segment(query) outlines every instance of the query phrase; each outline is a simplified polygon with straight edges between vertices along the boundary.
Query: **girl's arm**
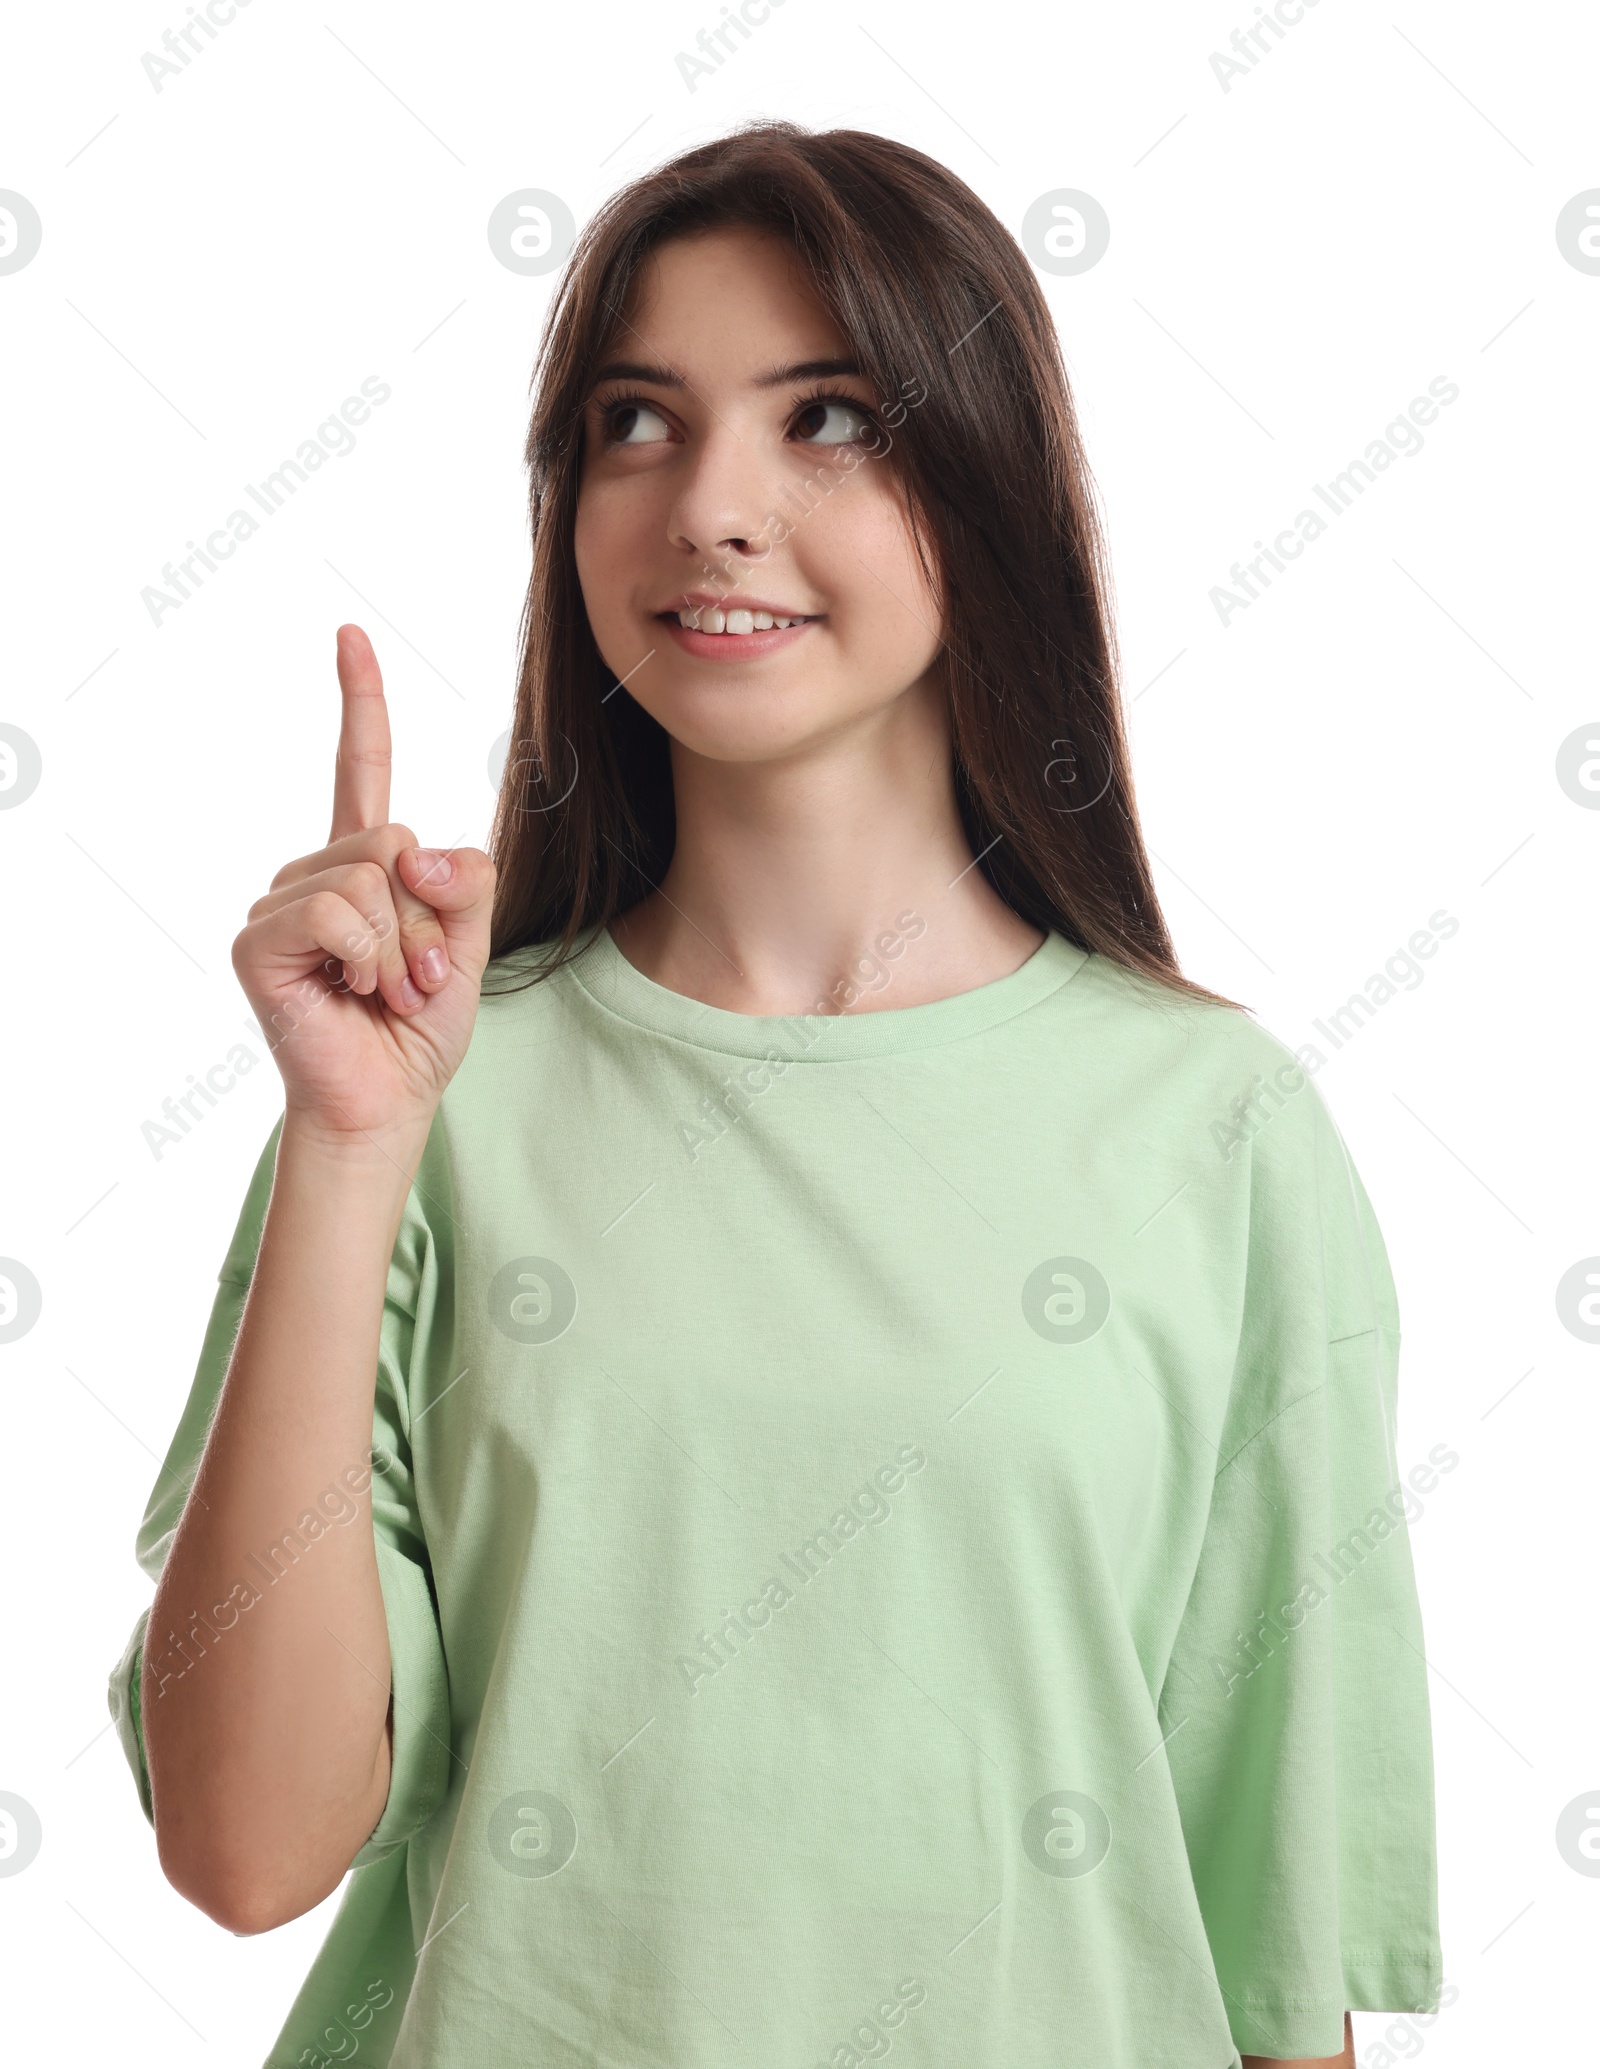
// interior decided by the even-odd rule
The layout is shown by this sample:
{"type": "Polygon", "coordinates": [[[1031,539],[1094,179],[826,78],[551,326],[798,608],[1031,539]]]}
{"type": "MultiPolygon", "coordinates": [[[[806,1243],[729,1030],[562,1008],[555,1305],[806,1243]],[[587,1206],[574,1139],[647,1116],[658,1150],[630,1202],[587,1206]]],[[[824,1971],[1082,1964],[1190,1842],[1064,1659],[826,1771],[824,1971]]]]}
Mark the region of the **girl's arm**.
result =
{"type": "Polygon", "coordinates": [[[334,1889],[383,1812],[389,1781],[389,1647],[367,1494],[353,1527],[330,1530],[295,1554],[284,1541],[319,1494],[365,1460],[371,1448],[374,1376],[390,1253],[427,1129],[414,1125],[381,1141],[332,1143],[285,1124],[257,1262],[240,1329],[196,1479],[154,1596],[142,1673],[142,1719],[160,1859],[170,1883],[210,1916],[239,1934],[265,1930],[307,1911],[334,1889]],[[242,1579],[257,1599],[204,1651],[182,1641],[197,1612],[208,1617],[242,1579]]]}
{"type": "Polygon", "coordinates": [[[366,634],[348,625],[337,638],[343,707],[329,844],[280,870],[233,944],[233,966],[270,1043],[286,1092],[273,1187],[241,1324],[200,1463],[155,1592],[140,1675],[141,1716],[159,1855],[170,1882],[213,1918],[237,1932],[258,1932],[299,1915],[330,1893],[378,1822],[387,1800],[391,1757],[387,1623],[371,1522],[303,1541],[295,1526],[323,1492],[370,1455],[380,1337],[390,1257],[437,1104],[471,1040],[488,953],[495,870],[480,850],[421,851],[407,827],[389,823],[390,733],[380,673],[366,634]],[[198,1616],[227,1624],[207,1649],[186,1636],[198,1616]],[[250,1606],[226,1623],[229,1596],[250,1606]]]}

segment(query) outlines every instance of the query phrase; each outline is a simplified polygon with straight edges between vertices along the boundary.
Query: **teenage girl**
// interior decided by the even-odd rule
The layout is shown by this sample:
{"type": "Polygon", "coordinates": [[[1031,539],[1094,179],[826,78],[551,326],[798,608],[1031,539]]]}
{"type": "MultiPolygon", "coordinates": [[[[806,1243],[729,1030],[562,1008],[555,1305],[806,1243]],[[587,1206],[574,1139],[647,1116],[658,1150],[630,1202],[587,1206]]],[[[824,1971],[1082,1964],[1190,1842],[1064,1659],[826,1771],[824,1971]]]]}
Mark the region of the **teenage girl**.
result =
{"type": "Polygon", "coordinates": [[[1268,2062],[1352,2063],[1349,2007],[1428,2013],[1440,2002],[1427,1686],[1393,1442],[1398,1310],[1373,1210],[1301,1053],[1178,971],[1136,819],[1095,505],[1050,316],[1027,259],[982,201],[940,165],[882,137],[767,123],[693,151],[614,197],[580,239],[547,322],[530,440],[534,556],[521,679],[490,850],[427,847],[391,814],[389,728],[377,659],[359,627],[337,635],[343,709],[328,843],[282,866],[234,942],[234,967],[282,1072],[285,1103],[243,1203],[189,1402],[139,1537],[156,1595],[112,1681],[112,1703],[172,1885],[233,1932],[267,1931],[347,1888],[270,2063],[849,2069],[898,2049],[931,2069],[1213,2069],[1268,2062]]]}

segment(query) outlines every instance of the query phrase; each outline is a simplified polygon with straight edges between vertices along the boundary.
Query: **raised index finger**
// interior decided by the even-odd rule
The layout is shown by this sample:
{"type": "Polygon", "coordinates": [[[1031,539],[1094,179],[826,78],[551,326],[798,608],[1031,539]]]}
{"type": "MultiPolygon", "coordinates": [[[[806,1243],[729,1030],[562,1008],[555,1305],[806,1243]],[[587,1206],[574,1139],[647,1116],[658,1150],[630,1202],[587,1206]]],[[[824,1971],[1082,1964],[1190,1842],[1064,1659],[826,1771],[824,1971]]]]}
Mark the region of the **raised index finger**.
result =
{"type": "Polygon", "coordinates": [[[361,627],[350,623],[337,629],[337,669],[342,695],[342,719],[337,754],[330,842],[353,832],[388,824],[390,799],[391,737],[381,675],[371,643],[361,627]]]}

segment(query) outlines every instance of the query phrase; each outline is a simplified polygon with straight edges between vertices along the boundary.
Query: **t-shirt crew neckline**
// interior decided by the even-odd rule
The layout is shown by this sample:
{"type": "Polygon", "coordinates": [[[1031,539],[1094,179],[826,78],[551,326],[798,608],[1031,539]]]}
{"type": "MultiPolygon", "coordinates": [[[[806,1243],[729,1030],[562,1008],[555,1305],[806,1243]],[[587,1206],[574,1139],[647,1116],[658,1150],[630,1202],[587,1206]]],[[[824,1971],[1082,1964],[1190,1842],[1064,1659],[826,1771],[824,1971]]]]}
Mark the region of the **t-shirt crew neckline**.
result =
{"type": "Polygon", "coordinates": [[[606,926],[601,928],[568,966],[572,978],[607,1011],[640,1027],[713,1052],[763,1059],[773,1050],[796,1060],[827,1062],[877,1056],[932,1046],[985,1031],[1041,1002],[1069,982],[1088,959],[1087,953],[1053,931],[1017,970],[964,992],[910,1006],[787,1016],[747,1015],[715,1007],[658,984],[629,961],[606,926]]]}

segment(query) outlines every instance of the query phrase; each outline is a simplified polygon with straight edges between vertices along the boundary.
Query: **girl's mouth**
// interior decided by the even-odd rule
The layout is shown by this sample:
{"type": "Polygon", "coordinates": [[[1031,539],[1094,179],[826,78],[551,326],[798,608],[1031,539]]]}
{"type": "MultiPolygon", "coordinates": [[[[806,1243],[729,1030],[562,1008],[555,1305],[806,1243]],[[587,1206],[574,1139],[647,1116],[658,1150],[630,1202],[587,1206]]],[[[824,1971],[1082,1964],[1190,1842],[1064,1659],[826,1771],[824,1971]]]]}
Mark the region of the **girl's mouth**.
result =
{"type": "Polygon", "coordinates": [[[752,660],[801,639],[808,627],[822,621],[821,616],[793,616],[737,607],[726,610],[713,606],[697,606],[656,613],[657,620],[680,648],[698,658],[719,661],[752,660]]]}

